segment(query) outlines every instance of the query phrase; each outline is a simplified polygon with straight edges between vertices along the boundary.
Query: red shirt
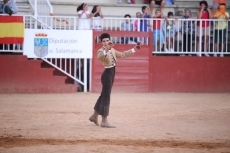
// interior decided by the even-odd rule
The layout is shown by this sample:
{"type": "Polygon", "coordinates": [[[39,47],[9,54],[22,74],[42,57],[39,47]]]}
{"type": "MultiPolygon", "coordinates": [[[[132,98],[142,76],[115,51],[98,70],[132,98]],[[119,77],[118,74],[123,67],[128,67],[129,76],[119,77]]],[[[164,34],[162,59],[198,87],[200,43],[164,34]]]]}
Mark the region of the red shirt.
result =
{"type": "Polygon", "coordinates": [[[161,28],[161,21],[163,20],[158,20],[162,18],[162,16],[158,16],[160,17],[154,17],[158,19],[157,20],[153,20],[153,29],[158,30],[162,29],[161,28]]]}
{"type": "MultiPolygon", "coordinates": [[[[201,19],[209,19],[209,15],[208,11],[204,11],[201,17],[201,19]]],[[[207,21],[202,21],[202,27],[209,27],[209,23],[210,25],[209,21],[205,20],[207,21]]],[[[198,26],[200,26],[200,22],[198,20],[197,25],[198,26]]],[[[199,10],[200,12],[200,9],[199,10]]]]}

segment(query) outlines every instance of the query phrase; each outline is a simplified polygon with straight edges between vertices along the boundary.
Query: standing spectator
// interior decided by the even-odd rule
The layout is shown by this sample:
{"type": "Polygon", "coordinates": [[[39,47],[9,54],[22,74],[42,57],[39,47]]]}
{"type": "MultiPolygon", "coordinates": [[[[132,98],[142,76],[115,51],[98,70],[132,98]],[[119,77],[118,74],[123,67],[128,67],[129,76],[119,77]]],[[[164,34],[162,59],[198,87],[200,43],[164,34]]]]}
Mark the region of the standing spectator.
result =
{"type": "MultiPolygon", "coordinates": [[[[183,52],[191,52],[192,50],[192,43],[193,31],[195,27],[194,22],[195,21],[190,20],[192,17],[191,10],[189,9],[185,9],[185,13],[182,19],[183,19],[182,22],[182,32],[183,38],[182,36],[183,42],[182,44],[183,48],[183,52]]],[[[184,56],[184,54],[180,55],[183,56],[184,56]]]]}
{"type": "MultiPolygon", "coordinates": [[[[125,20],[125,22],[121,23],[121,31],[133,31],[133,23],[132,25],[130,18],[132,17],[128,14],[127,14],[123,17],[128,19],[125,20]]],[[[133,41],[133,38],[127,37],[122,37],[121,39],[122,43],[127,44],[132,41],[133,41]]]]}
{"type": "Polygon", "coordinates": [[[9,14],[10,15],[19,13],[18,12],[18,8],[16,2],[13,0],[3,0],[3,3],[0,3],[0,14],[9,14]]]}
{"type": "Polygon", "coordinates": [[[101,7],[97,5],[95,5],[92,10],[91,14],[92,20],[92,29],[101,29],[101,18],[103,18],[104,17],[101,10],[101,7]]]}
{"type": "Polygon", "coordinates": [[[173,19],[174,15],[173,17],[173,12],[168,12],[168,18],[166,18],[166,22],[164,22],[163,26],[165,37],[166,35],[166,42],[165,51],[168,52],[174,52],[174,48],[173,50],[174,44],[174,40],[176,39],[178,32],[178,26],[177,28],[175,20],[170,20],[168,19],[173,19]]]}
{"type": "MultiPolygon", "coordinates": [[[[140,19],[139,21],[137,20],[139,19],[135,20],[134,25],[134,31],[138,31],[139,29],[138,30],[140,23],[139,25],[140,19]]],[[[139,18],[141,17],[141,13],[140,12],[136,12],[136,18],[139,18]]]]}
{"type": "Polygon", "coordinates": [[[155,5],[159,5],[161,10],[162,11],[166,3],[165,0],[149,0],[150,10],[151,14],[152,13],[155,5]]]}
{"type": "Polygon", "coordinates": [[[223,53],[225,46],[226,41],[227,25],[227,20],[229,20],[229,14],[230,13],[226,12],[226,4],[222,3],[224,4],[220,4],[219,9],[214,16],[215,19],[219,19],[215,22],[217,24],[215,24],[214,41],[215,41],[214,48],[214,57],[217,57],[217,53],[216,55],[217,49],[217,45],[220,44],[221,44],[221,52],[220,57],[223,57],[224,56],[223,53]]]}
{"type": "MultiPolygon", "coordinates": [[[[143,32],[149,32],[147,31],[151,30],[150,20],[149,20],[152,16],[150,12],[150,10],[148,6],[143,6],[142,9],[141,19],[142,18],[140,21],[140,31],[143,32]]],[[[147,39],[145,38],[141,38],[141,41],[145,44],[147,44],[147,39]]]]}
{"type": "Polygon", "coordinates": [[[147,6],[143,6],[142,9],[141,19],[142,18],[140,21],[140,31],[144,31],[145,32],[149,31],[150,25],[150,21],[145,19],[150,19],[151,18],[151,14],[149,10],[149,7],[147,6]]]}
{"type": "Polygon", "coordinates": [[[78,25],[78,29],[81,30],[89,30],[90,28],[90,22],[89,18],[91,17],[90,14],[90,12],[88,10],[88,5],[86,3],[82,3],[77,9],[77,13],[79,18],[78,25]]]}
{"type": "MultiPolygon", "coordinates": [[[[208,5],[207,1],[201,1],[200,4],[200,9],[197,10],[197,19],[201,19],[200,20],[204,19],[207,21],[200,21],[202,22],[198,21],[197,24],[196,32],[197,34],[197,52],[198,52],[203,49],[202,48],[200,45],[200,41],[202,41],[202,36],[204,36],[204,51],[208,51],[208,48],[210,48],[208,45],[210,33],[210,22],[206,20],[209,19],[212,17],[211,11],[208,7],[208,5]]],[[[205,52],[205,56],[209,57],[210,56],[206,53],[205,52]]],[[[197,56],[201,56],[201,53],[198,53],[197,56]]]]}
{"type": "Polygon", "coordinates": [[[162,28],[162,23],[161,25],[162,20],[159,19],[164,19],[163,13],[162,15],[160,9],[157,9],[155,12],[155,16],[152,18],[155,18],[155,20],[153,20],[153,44],[155,48],[156,51],[158,48],[157,44],[158,42],[158,36],[159,38],[159,45],[160,43],[159,47],[161,48],[159,48],[161,52],[163,50],[163,46],[165,43],[165,41],[162,28]]]}

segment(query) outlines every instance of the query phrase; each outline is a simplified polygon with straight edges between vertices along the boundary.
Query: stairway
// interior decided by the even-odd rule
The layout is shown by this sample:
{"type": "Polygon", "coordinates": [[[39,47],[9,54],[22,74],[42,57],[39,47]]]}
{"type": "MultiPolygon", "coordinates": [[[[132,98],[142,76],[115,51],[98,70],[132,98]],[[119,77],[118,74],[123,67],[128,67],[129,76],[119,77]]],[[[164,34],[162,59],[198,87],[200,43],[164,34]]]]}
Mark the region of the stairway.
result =
{"type": "Polygon", "coordinates": [[[73,84],[73,81],[66,76],[63,75],[54,68],[50,67],[45,64],[44,64],[42,60],[28,60],[26,56],[18,55],[0,55],[0,66],[1,64],[0,71],[0,93],[73,93],[77,92],[78,85],[73,84]]]}
{"type": "Polygon", "coordinates": [[[32,15],[33,14],[32,11],[31,7],[28,1],[29,0],[16,0],[16,1],[18,8],[18,14],[25,15],[32,15]]]}

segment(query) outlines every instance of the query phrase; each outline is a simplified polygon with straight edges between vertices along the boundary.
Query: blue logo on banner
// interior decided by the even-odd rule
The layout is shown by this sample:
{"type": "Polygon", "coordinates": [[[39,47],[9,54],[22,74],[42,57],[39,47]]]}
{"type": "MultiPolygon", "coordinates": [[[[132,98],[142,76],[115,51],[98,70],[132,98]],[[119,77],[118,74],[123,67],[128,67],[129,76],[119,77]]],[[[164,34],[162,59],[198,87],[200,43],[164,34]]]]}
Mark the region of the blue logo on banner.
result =
{"type": "Polygon", "coordinates": [[[41,57],[41,58],[46,56],[48,53],[48,38],[34,38],[34,54],[39,57],[41,57]]]}

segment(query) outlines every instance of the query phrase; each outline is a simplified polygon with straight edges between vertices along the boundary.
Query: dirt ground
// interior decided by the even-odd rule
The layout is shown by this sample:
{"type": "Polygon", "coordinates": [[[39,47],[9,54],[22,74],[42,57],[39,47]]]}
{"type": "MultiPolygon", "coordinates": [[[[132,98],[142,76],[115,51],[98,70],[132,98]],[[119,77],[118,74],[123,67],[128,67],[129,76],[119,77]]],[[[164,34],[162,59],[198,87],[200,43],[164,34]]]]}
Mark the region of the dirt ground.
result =
{"type": "Polygon", "coordinates": [[[4,153],[104,153],[170,153],[191,152],[200,153],[209,152],[214,153],[219,152],[226,153],[230,153],[230,94],[188,94],[166,93],[130,93],[126,94],[122,93],[112,93],[109,122],[117,127],[114,129],[107,129],[96,126],[88,120],[89,116],[93,113],[93,107],[99,95],[95,93],[78,93],[74,94],[0,94],[0,152],[4,153]]]}

